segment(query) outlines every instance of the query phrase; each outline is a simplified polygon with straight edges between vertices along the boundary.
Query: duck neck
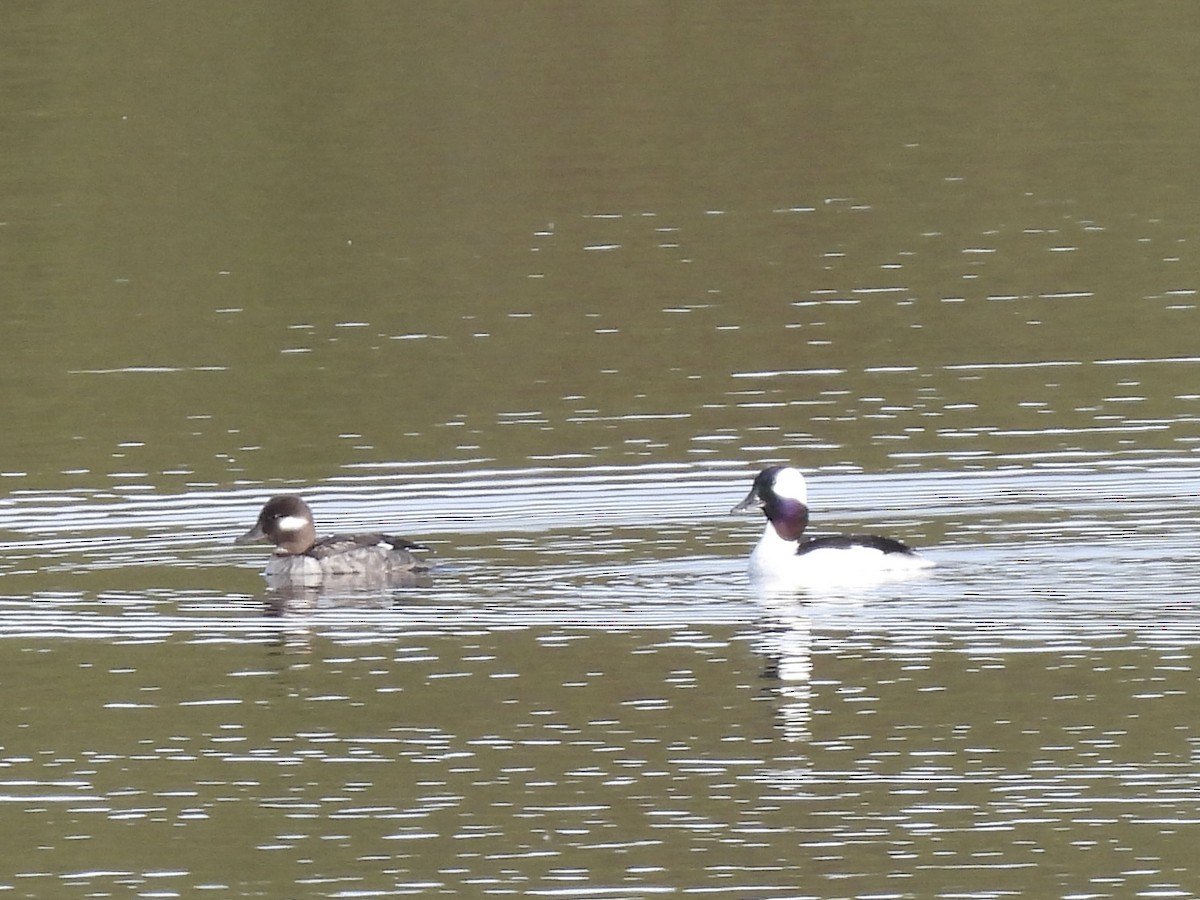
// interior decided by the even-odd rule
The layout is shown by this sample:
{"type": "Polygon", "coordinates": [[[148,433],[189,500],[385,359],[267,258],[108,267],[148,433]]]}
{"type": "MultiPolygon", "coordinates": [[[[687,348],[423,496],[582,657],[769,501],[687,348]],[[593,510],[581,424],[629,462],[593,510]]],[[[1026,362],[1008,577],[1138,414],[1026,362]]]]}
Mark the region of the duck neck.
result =
{"type": "Polygon", "coordinates": [[[763,510],[769,519],[769,531],[773,529],[781,540],[794,543],[800,539],[808,524],[809,517],[807,505],[797,500],[777,498],[763,510]]]}

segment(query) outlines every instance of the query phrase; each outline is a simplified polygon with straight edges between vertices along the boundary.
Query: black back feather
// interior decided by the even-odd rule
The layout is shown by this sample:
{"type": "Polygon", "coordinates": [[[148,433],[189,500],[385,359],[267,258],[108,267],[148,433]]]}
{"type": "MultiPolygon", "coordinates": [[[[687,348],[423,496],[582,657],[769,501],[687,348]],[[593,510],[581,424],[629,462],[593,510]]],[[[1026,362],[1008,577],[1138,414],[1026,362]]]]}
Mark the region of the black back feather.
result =
{"type": "Polygon", "coordinates": [[[835,535],[815,538],[802,542],[797,549],[797,555],[802,555],[806,553],[822,549],[850,549],[856,546],[863,546],[888,554],[916,555],[914,550],[900,541],[885,537],[870,535],[835,535]]]}

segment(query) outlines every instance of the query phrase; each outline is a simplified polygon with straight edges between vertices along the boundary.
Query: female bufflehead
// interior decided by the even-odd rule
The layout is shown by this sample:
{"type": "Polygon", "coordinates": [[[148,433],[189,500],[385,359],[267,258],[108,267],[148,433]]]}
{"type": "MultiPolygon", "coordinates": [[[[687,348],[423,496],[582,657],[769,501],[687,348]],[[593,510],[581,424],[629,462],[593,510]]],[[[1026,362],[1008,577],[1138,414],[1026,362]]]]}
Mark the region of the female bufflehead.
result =
{"type": "Polygon", "coordinates": [[[312,512],[300,496],[282,495],[271,498],[263,507],[256,523],[249,531],[235,540],[236,545],[269,540],[276,548],[264,574],[270,582],[296,581],[315,585],[324,579],[354,577],[380,583],[426,571],[427,566],[409,551],[429,549],[405,538],[377,533],[338,534],[317,540],[312,512]]]}
{"type": "Polygon", "coordinates": [[[763,534],[750,556],[749,573],[753,579],[790,582],[799,585],[814,583],[879,581],[916,573],[935,565],[903,543],[884,536],[840,535],[800,540],[809,520],[805,479],[799,470],[791,467],[772,466],[759,473],[748,496],[731,511],[738,512],[756,508],[762,509],[768,521],[763,534]]]}

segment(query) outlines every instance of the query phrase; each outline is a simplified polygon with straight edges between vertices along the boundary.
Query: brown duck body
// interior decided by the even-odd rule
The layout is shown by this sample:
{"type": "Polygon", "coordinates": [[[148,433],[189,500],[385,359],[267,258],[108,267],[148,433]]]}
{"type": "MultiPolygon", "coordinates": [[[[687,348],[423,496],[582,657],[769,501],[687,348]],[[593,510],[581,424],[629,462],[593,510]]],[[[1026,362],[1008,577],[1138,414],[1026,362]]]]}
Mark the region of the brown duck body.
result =
{"type": "Polygon", "coordinates": [[[338,534],[322,538],[317,537],[312,512],[302,498],[294,495],[282,495],[271,498],[264,506],[254,526],[234,542],[240,544],[267,541],[275,545],[275,551],[264,573],[269,579],[302,581],[311,584],[328,577],[359,577],[375,582],[427,571],[428,565],[412,551],[428,549],[406,538],[376,532],[370,533],[338,534]]]}

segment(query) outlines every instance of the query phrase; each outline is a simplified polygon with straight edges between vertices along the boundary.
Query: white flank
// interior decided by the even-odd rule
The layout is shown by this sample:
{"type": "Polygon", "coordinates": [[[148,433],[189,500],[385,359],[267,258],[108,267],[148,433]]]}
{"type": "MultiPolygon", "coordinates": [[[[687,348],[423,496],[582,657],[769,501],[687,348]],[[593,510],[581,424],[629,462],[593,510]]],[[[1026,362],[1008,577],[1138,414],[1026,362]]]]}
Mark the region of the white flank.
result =
{"type": "Polygon", "coordinates": [[[797,556],[798,542],[782,540],[769,523],[750,557],[748,571],[752,580],[778,586],[863,585],[909,577],[928,571],[935,564],[926,557],[897,553],[886,554],[870,546],[856,546],[844,548],[822,548],[797,556]]]}

